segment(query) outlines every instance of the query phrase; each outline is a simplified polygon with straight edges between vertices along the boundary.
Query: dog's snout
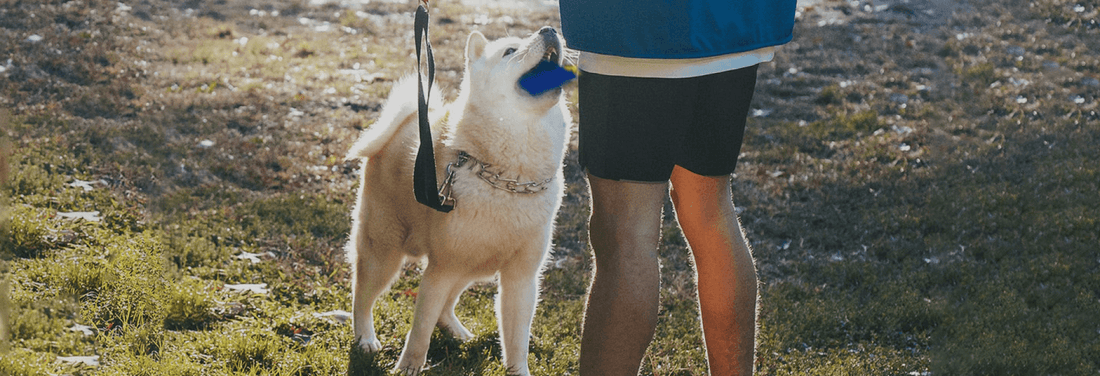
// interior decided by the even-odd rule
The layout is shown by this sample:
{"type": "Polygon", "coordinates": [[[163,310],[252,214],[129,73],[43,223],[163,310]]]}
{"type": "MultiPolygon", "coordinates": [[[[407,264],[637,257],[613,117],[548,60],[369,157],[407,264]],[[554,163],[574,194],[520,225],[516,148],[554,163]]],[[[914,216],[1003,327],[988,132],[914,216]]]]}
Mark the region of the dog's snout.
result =
{"type": "Polygon", "coordinates": [[[539,39],[540,39],[556,50],[560,49],[562,43],[559,36],[557,31],[553,28],[549,26],[545,26],[539,30],[537,34],[539,39]]]}

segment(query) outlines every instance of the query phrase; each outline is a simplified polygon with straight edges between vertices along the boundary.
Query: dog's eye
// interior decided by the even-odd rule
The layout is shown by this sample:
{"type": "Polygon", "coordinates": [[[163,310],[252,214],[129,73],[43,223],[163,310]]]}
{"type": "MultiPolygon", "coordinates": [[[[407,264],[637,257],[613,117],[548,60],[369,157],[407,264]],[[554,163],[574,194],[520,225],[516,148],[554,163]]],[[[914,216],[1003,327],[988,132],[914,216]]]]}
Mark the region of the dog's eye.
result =
{"type": "Polygon", "coordinates": [[[503,57],[510,55],[516,52],[518,50],[515,48],[507,48],[504,52],[502,56],[503,57]]]}

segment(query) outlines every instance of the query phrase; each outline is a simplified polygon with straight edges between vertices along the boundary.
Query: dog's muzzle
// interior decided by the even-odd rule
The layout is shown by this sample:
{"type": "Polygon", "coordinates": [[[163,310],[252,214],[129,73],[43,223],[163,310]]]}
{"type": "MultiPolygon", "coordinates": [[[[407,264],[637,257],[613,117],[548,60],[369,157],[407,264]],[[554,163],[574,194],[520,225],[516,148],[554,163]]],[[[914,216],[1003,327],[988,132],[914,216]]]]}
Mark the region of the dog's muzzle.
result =
{"type": "Polygon", "coordinates": [[[518,86],[534,97],[553,90],[558,89],[565,83],[575,78],[575,74],[561,67],[560,63],[562,59],[562,42],[553,28],[544,27],[537,34],[538,39],[533,41],[530,52],[534,52],[542,49],[539,59],[532,68],[523,74],[518,81],[518,86]]]}
{"type": "Polygon", "coordinates": [[[562,48],[560,39],[557,34],[556,30],[551,27],[547,26],[539,30],[538,34],[546,48],[541,60],[551,62],[555,64],[560,64],[561,54],[561,50],[562,48]]]}

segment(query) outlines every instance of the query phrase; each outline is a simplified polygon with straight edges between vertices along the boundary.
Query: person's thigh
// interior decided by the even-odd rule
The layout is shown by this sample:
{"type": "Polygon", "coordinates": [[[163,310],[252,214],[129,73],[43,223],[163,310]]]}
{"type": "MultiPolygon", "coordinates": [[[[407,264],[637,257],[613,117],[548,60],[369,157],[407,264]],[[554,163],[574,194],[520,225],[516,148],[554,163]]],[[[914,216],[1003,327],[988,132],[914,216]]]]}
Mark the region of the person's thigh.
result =
{"type": "Polygon", "coordinates": [[[679,137],[672,149],[673,159],[676,164],[698,175],[713,176],[725,176],[734,172],[743,141],[745,128],[757,77],[757,65],[737,70],[693,78],[696,92],[692,119],[680,130],[679,137]]]}
{"type": "Polygon", "coordinates": [[[590,174],[604,179],[643,182],[667,182],[675,163],[673,159],[673,140],[679,139],[679,133],[693,117],[695,91],[690,81],[681,79],[644,78],[612,76],[581,72],[579,86],[579,143],[580,163],[590,174]]]}

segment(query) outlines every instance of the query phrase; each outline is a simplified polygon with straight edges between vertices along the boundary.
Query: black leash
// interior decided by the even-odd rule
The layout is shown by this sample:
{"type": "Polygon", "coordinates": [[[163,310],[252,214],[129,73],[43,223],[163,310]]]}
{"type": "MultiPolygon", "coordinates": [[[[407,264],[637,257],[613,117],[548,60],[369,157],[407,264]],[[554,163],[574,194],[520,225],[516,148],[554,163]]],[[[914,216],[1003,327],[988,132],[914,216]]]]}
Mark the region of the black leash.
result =
{"type": "Polygon", "coordinates": [[[427,38],[429,19],[428,11],[423,5],[419,5],[415,15],[414,32],[416,43],[418,82],[418,112],[420,144],[414,167],[414,192],[417,201],[438,211],[445,213],[449,212],[454,208],[454,204],[444,204],[443,196],[439,191],[436,174],[436,166],[431,131],[428,116],[428,99],[434,79],[434,60],[429,39],[427,38]],[[422,39],[427,55],[427,94],[423,85],[421,70],[421,47],[422,39]]]}

